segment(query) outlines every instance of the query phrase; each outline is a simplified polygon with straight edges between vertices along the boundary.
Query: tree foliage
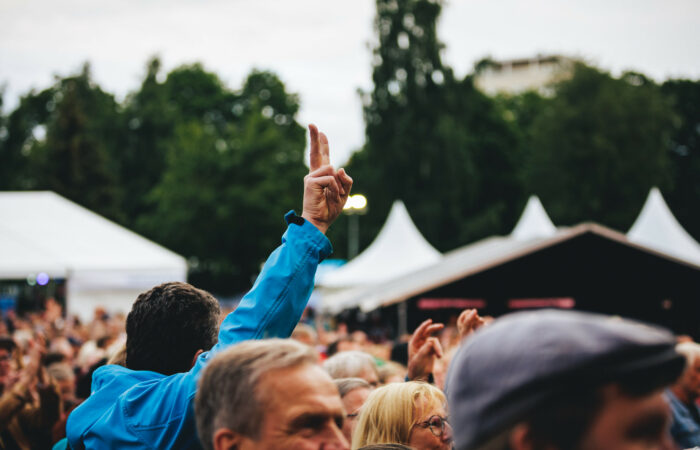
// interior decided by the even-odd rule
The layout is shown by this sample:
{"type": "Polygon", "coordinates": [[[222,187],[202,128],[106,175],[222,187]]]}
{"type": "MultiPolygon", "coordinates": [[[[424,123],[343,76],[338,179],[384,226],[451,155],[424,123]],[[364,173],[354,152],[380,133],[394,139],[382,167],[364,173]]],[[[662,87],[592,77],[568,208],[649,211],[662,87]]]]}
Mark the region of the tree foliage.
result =
{"type": "Polygon", "coordinates": [[[669,97],[673,104],[676,122],[676,128],[670,140],[669,146],[673,183],[673,189],[667,195],[669,204],[680,223],[700,242],[700,187],[700,82],[688,80],[667,80],[661,87],[662,92],[669,97]]]}
{"type": "Polygon", "coordinates": [[[277,76],[269,72],[253,70],[238,91],[229,89],[216,75],[195,64],[178,67],[166,75],[161,74],[160,60],[154,58],[148,62],[141,86],[120,104],[92,80],[88,64],[77,74],[57,79],[53,86],[39,92],[31,91],[21,98],[17,107],[6,117],[0,113],[0,181],[2,189],[45,189],[52,190],[105,216],[117,221],[187,257],[191,264],[190,279],[199,286],[223,295],[229,295],[247,288],[269,251],[277,245],[284,226],[281,213],[300,204],[306,170],[304,163],[305,132],[295,119],[299,107],[298,96],[288,93],[277,76]]]}
{"type": "Polygon", "coordinates": [[[471,78],[456,80],[453,71],[442,62],[440,55],[442,45],[437,38],[436,23],[443,4],[439,1],[417,0],[404,1],[378,0],[375,27],[378,41],[374,50],[373,91],[363,94],[367,141],[364,148],[352,157],[350,169],[356,180],[355,190],[366,194],[370,202],[370,212],[363,225],[365,245],[376,233],[394,200],[403,200],[417,225],[431,243],[441,250],[448,250],[480,237],[504,231],[505,225],[512,221],[519,192],[515,154],[517,143],[511,127],[503,118],[497,104],[474,88],[471,78]]]}
{"type": "Polygon", "coordinates": [[[278,244],[280,235],[284,228],[281,213],[300,203],[305,172],[304,157],[305,138],[304,130],[295,120],[298,104],[294,95],[287,94],[281,81],[272,73],[255,71],[248,77],[241,91],[235,92],[226,89],[216,76],[195,65],[177,69],[169,74],[163,85],[172,119],[172,135],[163,141],[164,154],[160,178],[144,200],[145,211],[138,216],[137,229],[187,257],[191,263],[190,280],[222,294],[232,294],[248,287],[268,252],[278,244]],[[187,86],[187,93],[180,92],[187,86]]]}
{"type": "Polygon", "coordinates": [[[575,69],[572,77],[556,86],[556,95],[548,100],[532,122],[530,148],[525,173],[526,185],[529,192],[539,195],[555,223],[563,225],[575,224],[587,220],[597,221],[620,230],[627,230],[638,214],[650,188],[657,185],[664,192],[672,185],[668,150],[668,144],[673,128],[673,113],[668,100],[654,83],[638,74],[628,73],[617,79],[597,69],[580,64],[575,69]]]}

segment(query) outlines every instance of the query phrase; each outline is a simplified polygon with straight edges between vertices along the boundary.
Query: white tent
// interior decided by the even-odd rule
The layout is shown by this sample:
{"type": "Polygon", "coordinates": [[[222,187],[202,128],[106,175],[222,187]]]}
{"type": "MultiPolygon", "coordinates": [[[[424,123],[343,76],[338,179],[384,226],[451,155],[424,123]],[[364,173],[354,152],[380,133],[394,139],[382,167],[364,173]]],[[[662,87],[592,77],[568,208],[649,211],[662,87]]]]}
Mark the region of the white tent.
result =
{"type": "Polygon", "coordinates": [[[658,188],[654,187],[650,191],[646,201],[639,215],[627,235],[630,241],[643,245],[693,263],[700,266],[700,245],[686,232],[673,215],[663,198],[658,188]]]}
{"type": "Polygon", "coordinates": [[[425,240],[412,221],[402,201],[395,201],[387,220],[378,235],[369,247],[350,262],[319,280],[319,285],[325,288],[336,289],[353,288],[386,281],[401,275],[432,265],[441,258],[441,254],[425,240]]]}
{"type": "MultiPolygon", "coordinates": [[[[531,196],[518,222],[510,235],[506,237],[496,236],[484,239],[448,253],[444,257],[432,258],[430,262],[413,267],[391,276],[372,282],[354,284],[351,288],[323,294],[323,308],[330,313],[338,313],[344,309],[353,308],[358,306],[367,311],[377,308],[388,298],[395,296],[399,298],[419,286],[424,286],[432,281],[441,283],[452,278],[463,276],[471,270],[476,269],[480,270],[485,266],[501,262],[503,258],[538,245],[542,241],[557,235],[557,229],[551,221],[537,196],[531,196]]],[[[359,271],[363,266],[366,256],[384,234],[389,235],[389,225],[393,218],[393,226],[409,230],[423,242],[423,238],[410,220],[402,202],[396,202],[387,222],[372,246],[345,267],[353,265],[352,273],[359,271]],[[411,227],[396,224],[407,221],[411,227]]],[[[384,245],[380,247],[375,247],[371,253],[377,262],[381,258],[392,261],[395,257],[390,253],[393,246],[384,245]]],[[[331,286],[326,281],[346,267],[327,275],[321,286],[331,286]]],[[[410,263],[410,255],[404,253],[401,257],[404,264],[410,263]]],[[[391,239],[387,236],[381,239],[391,239]]]]}
{"type": "Polygon", "coordinates": [[[168,281],[186,281],[187,266],[184,258],[88,210],[52,192],[0,192],[0,279],[24,279],[42,272],[53,278],[66,279],[66,296],[68,312],[86,318],[91,317],[95,306],[102,306],[111,311],[127,312],[138,294],[157,284],[168,281]]]}
{"type": "Polygon", "coordinates": [[[370,286],[362,286],[336,293],[324,303],[328,312],[337,313],[347,308],[359,307],[365,311],[370,311],[387,303],[407,299],[414,291],[437,286],[502,263],[540,247],[543,243],[555,242],[569,234],[563,229],[558,230],[551,221],[537,196],[531,196],[519,220],[510,235],[489,237],[457,249],[447,253],[440,260],[404,275],[370,286]]]}
{"type": "Polygon", "coordinates": [[[669,259],[700,267],[700,247],[680,226],[670,212],[657,190],[653,189],[637,221],[627,236],[597,224],[585,223],[570,228],[554,226],[537,197],[530,198],[524,211],[510,235],[490,237],[446,253],[439,261],[415,271],[384,282],[339,292],[323,304],[328,312],[337,313],[347,308],[359,307],[364,311],[370,311],[379,307],[403,301],[421,292],[425,292],[563,242],[584,234],[589,233],[669,259]]]}
{"type": "Polygon", "coordinates": [[[518,222],[511,233],[511,238],[520,241],[525,241],[540,238],[553,236],[558,231],[549,217],[537,196],[531,195],[518,222]]]}

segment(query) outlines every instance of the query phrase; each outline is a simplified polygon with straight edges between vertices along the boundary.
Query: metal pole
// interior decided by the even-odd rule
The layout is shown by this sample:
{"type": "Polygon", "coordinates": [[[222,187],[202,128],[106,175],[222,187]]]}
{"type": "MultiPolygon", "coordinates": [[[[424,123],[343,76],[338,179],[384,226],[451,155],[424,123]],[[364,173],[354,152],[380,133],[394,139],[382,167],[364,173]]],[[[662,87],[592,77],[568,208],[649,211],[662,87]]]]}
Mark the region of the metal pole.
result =
{"type": "Polygon", "coordinates": [[[402,336],[408,333],[407,328],[407,306],[405,300],[398,304],[398,309],[397,307],[398,315],[398,337],[402,336]]]}
{"type": "Polygon", "coordinates": [[[357,214],[350,214],[349,217],[348,244],[348,260],[354,258],[358,254],[359,248],[359,218],[357,214]]]}

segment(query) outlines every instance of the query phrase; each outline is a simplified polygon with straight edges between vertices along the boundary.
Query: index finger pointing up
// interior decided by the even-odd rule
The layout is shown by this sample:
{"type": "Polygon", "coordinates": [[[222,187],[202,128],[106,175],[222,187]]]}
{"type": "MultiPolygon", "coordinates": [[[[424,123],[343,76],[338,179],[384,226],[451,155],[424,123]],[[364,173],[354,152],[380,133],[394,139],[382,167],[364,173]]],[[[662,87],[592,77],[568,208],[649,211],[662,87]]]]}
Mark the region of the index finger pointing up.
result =
{"type": "Polygon", "coordinates": [[[313,171],[319,168],[323,165],[319,135],[317,127],[313,124],[309,124],[310,142],[310,171],[313,171]]]}
{"type": "Polygon", "coordinates": [[[324,133],[320,132],[320,143],[322,160],[322,164],[325,165],[330,165],[329,149],[329,145],[327,137],[324,133]]]}

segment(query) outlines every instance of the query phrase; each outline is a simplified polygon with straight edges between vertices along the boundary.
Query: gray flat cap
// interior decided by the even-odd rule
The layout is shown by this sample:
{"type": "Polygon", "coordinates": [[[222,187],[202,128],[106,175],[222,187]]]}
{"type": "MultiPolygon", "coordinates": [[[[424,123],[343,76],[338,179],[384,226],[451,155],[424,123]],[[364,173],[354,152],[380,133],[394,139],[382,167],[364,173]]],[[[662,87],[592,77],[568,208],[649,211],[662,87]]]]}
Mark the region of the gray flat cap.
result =
{"type": "Polygon", "coordinates": [[[685,359],[675,352],[674,335],[663,329],[624,319],[580,312],[551,310],[511,313],[497,320],[493,324],[478,331],[459,349],[450,366],[447,383],[448,401],[456,445],[459,450],[473,449],[507,428],[527,418],[527,414],[543,403],[567,391],[585,386],[596,386],[631,377],[636,374],[646,377],[652,374],[659,380],[659,387],[673,382],[683,371],[685,359]]]}

